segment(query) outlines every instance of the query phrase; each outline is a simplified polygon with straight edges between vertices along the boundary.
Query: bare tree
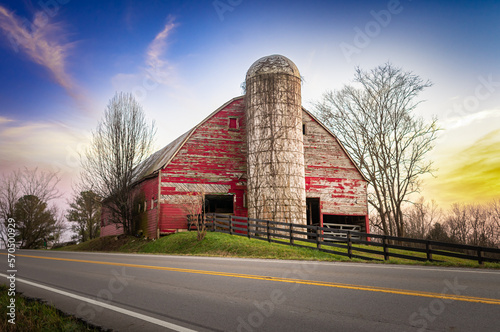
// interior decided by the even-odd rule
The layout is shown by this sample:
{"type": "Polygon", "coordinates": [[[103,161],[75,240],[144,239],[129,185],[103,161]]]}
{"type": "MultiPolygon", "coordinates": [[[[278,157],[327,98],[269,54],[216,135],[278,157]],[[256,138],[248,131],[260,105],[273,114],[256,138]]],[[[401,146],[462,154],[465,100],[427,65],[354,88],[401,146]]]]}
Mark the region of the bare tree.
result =
{"type": "Polygon", "coordinates": [[[409,237],[423,239],[427,236],[435,223],[440,221],[442,213],[437,204],[433,199],[430,203],[425,201],[424,197],[420,197],[407,211],[405,214],[405,218],[406,236],[409,237]]]}
{"type": "Polygon", "coordinates": [[[13,218],[14,214],[15,205],[17,201],[20,196],[20,177],[19,170],[10,174],[3,176],[0,182],[0,221],[1,219],[0,228],[0,235],[4,248],[7,248],[7,241],[8,237],[7,230],[7,223],[9,218],[13,218]]]}
{"type": "Polygon", "coordinates": [[[487,204],[453,204],[451,212],[446,221],[446,223],[449,229],[450,238],[456,242],[463,244],[486,246],[493,246],[498,245],[498,225],[496,224],[494,212],[494,200],[493,203],[487,204]]]}
{"type": "Polygon", "coordinates": [[[500,198],[497,198],[492,201],[489,205],[489,209],[491,218],[491,222],[494,226],[493,237],[495,242],[497,246],[500,246],[500,198]]]}
{"type": "Polygon", "coordinates": [[[490,209],[493,221],[500,230],[500,197],[499,199],[495,199],[491,202],[489,207],[490,209]]]}
{"type": "Polygon", "coordinates": [[[60,243],[62,239],[62,236],[67,229],[68,231],[68,227],[66,223],[66,219],[63,211],[59,209],[54,210],[55,222],[51,236],[46,240],[51,241],[52,241],[52,244],[60,243]]]}
{"type": "Polygon", "coordinates": [[[186,195],[183,195],[183,206],[185,210],[188,215],[188,219],[194,220],[197,232],[197,240],[201,241],[205,238],[207,231],[205,220],[206,191],[203,184],[196,184],[196,191],[191,192],[186,195]]]}
{"type": "Polygon", "coordinates": [[[135,228],[133,224],[133,198],[131,194],[132,185],[137,179],[134,170],[151,152],[155,130],[154,121],[149,126],[146,121],[144,112],[141,106],[130,93],[117,93],[110,101],[104,113],[104,117],[93,134],[91,144],[82,161],[83,172],[81,181],[87,186],[87,190],[92,190],[103,199],[103,208],[106,209],[110,218],[108,222],[119,224],[124,230],[124,234],[131,234],[135,228]]]}
{"type": "Polygon", "coordinates": [[[467,210],[464,204],[455,203],[452,206],[451,212],[446,221],[446,225],[448,226],[450,238],[455,242],[466,244],[468,239],[471,232],[469,223],[468,222],[467,210]]]}
{"type": "Polygon", "coordinates": [[[317,116],[333,131],[370,182],[368,201],[376,210],[380,217],[380,226],[384,234],[401,236],[405,236],[404,221],[402,208],[411,193],[419,192],[419,176],[432,171],[431,162],[424,159],[426,154],[432,149],[437,130],[436,119],[427,124],[422,118],[415,116],[413,112],[421,101],[415,101],[421,91],[433,84],[429,81],[425,81],[411,72],[406,72],[387,63],[368,72],[357,68],[355,72],[355,85],[347,85],[340,91],[328,92],[324,95],[323,100],[315,105],[317,116]]]}
{"type": "Polygon", "coordinates": [[[53,241],[56,234],[62,231],[63,223],[58,216],[58,212],[56,206],[49,206],[48,203],[53,200],[61,197],[57,187],[60,180],[57,172],[47,171],[39,171],[38,168],[33,169],[23,168],[3,176],[0,180],[0,234],[3,244],[6,245],[7,237],[6,228],[6,224],[9,218],[15,218],[18,231],[17,237],[20,242],[22,247],[31,247],[39,245],[43,238],[51,238],[53,241]]]}
{"type": "Polygon", "coordinates": [[[471,234],[469,238],[468,243],[472,245],[477,245],[488,246],[492,245],[490,239],[490,235],[492,232],[491,226],[488,222],[487,211],[484,206],[477,204],[472,204],[467,206],[468,212],[469,222],[471,229],[471,234]]]}

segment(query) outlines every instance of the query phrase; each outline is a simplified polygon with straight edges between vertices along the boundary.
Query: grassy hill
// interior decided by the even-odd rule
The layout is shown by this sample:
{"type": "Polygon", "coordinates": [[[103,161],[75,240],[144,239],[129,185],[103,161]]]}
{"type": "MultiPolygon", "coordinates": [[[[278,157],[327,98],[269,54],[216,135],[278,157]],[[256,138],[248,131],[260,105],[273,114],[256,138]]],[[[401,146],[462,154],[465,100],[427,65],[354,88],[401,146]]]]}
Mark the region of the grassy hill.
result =
{"type": "Polygon", "coordinates": [[[99,251],[131,253],[148,253],[182,255],[212,256],[221,257],[237,257],[279,259],[306,260],[345,261],[349,261],[348,258],[338,255],[334,255],[306,248],[299,248],[273,243],[269,243],[265,241],[220,233],[209,232],[203,241],[197,241],[196,236],[196,232],[182,232],[163,237],[158,240],[146,240],[128,236],[111,236],[95,239],[82,243],[57,249],[57,250],[74,251],[99,251]]]}

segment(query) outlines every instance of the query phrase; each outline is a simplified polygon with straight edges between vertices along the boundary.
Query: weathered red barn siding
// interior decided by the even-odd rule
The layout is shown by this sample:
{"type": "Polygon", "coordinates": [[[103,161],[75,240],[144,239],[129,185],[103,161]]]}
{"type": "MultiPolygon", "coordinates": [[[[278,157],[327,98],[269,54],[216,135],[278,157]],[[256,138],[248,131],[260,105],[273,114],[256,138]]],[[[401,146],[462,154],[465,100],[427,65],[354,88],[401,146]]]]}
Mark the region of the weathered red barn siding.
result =
{"type": "Polygon", "coordinates": [[[141,211],[139,217],[143,222],[141,223],[143,234],[150,238],[156,237],[157,233],[156,229],[157,225],[158,217],[158,194],[159,190],[158,183],[158,177],[156,174],[155,176],[144,180],[139,183],[134,189],[132,193],[133,196],[144,194],[144,201],[141,205],[141,211]]]}
{"type": "Polygon", "coordinates": [[[306,189],[306,197],[315,198],[320,198],[320,204],[321,214],[363,216],[367,216],[367,182],[362,176],[354,164],[334,137],[312,117],[303,111],[303,124],[305,125],[304,146],[306,189]]]}
{"type": "Polygon", "coordinates": [[[213,115],[196,129],[175,156],[165,168],[161,170],[161,195],[160,230],[187,229],[187,214],[194,213],[192,201],[197,199],[195,193],[214,194],[234,194],[234,215],[241,216],[246,216],[247,210],[244,206],[244,193],[246,189],[246,147],[245,124],[245,113],[243,97],[234,100],[213,115]],[[236,118],[238,129],[229,129],[229,122],[231,118],[236,118]]]}
{"type": "MultiPolygon", "coordinates": [[[[157,211],[158,199],[158,176],[143,180],[135,185],[135,186],[131,193],[132,198],[143,193],[144,195],[144,202],[141,202],[139,211],[134,211],[139,214],[139,218],[145,222],[141,223],[145,226],[143,230],[144,235],[150,237],[156,237],[156,226],[158,215],[157,211]]],[[[120,235],[124,233],[123,227],[119,224],[113,223],[110,222],[111,216],[108,208],[104,205],[102,209],[101,218],[101,236],[120,235]]]]}

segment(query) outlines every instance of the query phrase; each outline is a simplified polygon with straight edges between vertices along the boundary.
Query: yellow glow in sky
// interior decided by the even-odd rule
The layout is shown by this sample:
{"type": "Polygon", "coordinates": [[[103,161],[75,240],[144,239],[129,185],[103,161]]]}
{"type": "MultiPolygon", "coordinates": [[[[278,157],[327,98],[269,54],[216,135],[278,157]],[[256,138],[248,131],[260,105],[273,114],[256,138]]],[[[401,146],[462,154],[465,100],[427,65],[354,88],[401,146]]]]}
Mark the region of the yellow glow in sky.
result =
{"type": "Polygon", "coordinates": [[[469,203],[474,202],[482,203],[490,201],[494,198],[500,197],[500,128],[488,133],[476,141],[468,147],[440,162],[435,165],[439,168],[435,179],[429,183],[429,193],[433,196],[428,198],[436,199],[440,203],[451,204],[457,202],[469,203]]]}

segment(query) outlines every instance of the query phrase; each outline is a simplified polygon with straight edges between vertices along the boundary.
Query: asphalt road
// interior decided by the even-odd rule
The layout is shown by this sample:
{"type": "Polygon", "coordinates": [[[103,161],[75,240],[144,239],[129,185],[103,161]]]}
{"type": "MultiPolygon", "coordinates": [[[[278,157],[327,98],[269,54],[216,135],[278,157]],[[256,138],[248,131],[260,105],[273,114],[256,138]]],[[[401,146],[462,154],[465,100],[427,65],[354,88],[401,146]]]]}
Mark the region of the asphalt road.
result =
{"type": "MultiPolygon", "coordinates": [[[[102,327],[120,331],[298,331],[500,331],[500,271],[391,265],[263,260],[148,255],[84,253],[18,250],[16,254],[16,289],[28,296],[42,298],[63,310],[102,327]]],[[[0,271],[2,283],[7,284],[8,269],[6,251],[0,251],[0,271]]]]}

